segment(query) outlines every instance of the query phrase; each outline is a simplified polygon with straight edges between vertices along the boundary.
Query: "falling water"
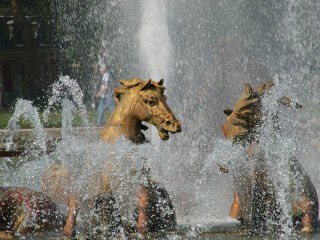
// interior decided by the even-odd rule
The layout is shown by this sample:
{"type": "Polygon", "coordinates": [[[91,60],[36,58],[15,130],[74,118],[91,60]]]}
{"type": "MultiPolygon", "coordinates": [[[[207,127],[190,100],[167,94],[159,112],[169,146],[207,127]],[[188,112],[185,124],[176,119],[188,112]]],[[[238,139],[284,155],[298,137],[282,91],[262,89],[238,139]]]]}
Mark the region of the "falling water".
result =
{"type": "Polygon", "coordinates": [[[62,104],[61,119],[62,117],[61,126],[62,131],[61,134],[63,139],[70,135],[72,130],[72,122],[73,124],[75,110],[76,110],[74,105],[73,102],[68,99],[64,99],[62,100],[62,104]]]}
{"type": "MultiPolygon", "coordinates": [[[[232,178],[232,170],[236,171],[246,160],[242,149],[233,147],[228,141],[222,140],[221,125],[225,118],[223,112],[224,108],[232,108],[241,91],[244,83],[248,82],[254,86],[271,78],[276,73],[290,74],[270,96],[276,97],[281,93],[289,94],[301,100],[303,108],[299,110],[279,107],[274,98],[265,100],[264,106],[267,114],[282,113],[278,123],[281,127],[281,133],[273,131],[275,122],[266,122],[260,138],[267,153],[271,175],[278,190],[276,194],[280,205],[282,217],[282,231],[285,237],[290,235],[291,227],[288,218],[291,206],[288,202],[288,185],[292,176],[288,175],[289,160],[288,155],[295,155],[309,174],[319,193],[320,180],[319,176],[319,105],[320,101],[319,54],[318,42],[319,36],[319,2],[310,0],[304,1],[287,0],[281,1],[272,0],[268,2],[251,0],[237,1],[228,0],[214,1],[186,0],[169,1],[143,0],[138,3],[129,1],[111,1],[107,4],[103,1],[94,7],[92,16],[100,21],[101,25],[106,26],[102,34],[102,50],[118,72],[118,80],[138,76],[143,78],[164,79],[169,92],[168,97],[169,104],[177,117],[182,122],[183,130],[181,134],[172,137],[165,144],[164,153],[158,153],[149,161],[155,178],[162,181],[172,197],[176,209],[179,222],[189,222],[194,227],[198,222],[202,223],[218,219],[226,222],[234,188],[232,178]],[[216,162],[226,163],[229,167],[231,174],[220,173],[216,162]]],[[[79,195],[86,199],[92,192],[84,192],[95,184],[95,175],[106,161],[105,154],[121,163],[117,169],[125,168],[127,155],[132,156],[125,148],[135,151],[134,147],[127,143],[120,144],[113,148],[98,141],[73,138],[61,143],[50,161],[64,162],[72,172],[74,178],[79,180],[75,185],[79,195]],[[94,149],[89,154],[87,148],[94,149]]],[[[153,153],[141,148],[135,156],[146,155],[149,160],[153,153]]],[[[58,101],[61,97],[56,97],[49,101],[49,106],[58,101]]],[[[142,165],[141,160],[133,161],[134,168],[142,165]]],[[[80,105],[72,98],[69,98],[78,110],[80,105]]],[[[67,83],[71,78],[64,78],[67,83]]]]}
{"type": "Polygon", "coordinates": [[[33,134],[31,143],[26,140],[25,152],[28,156],[22,156],[17,159],[6,158],[2,163],[2,170],[6,169],[8,174],[2,174],[1,179],[4,186],[9,187],[7,186],[27,187],[37,189],[39,185],[41,176],[48,160],[46,155],[47,149],[47,135],[41,122],[40,119],[37,108],[33,106],[31,101],[19,99],[16,104],[14,114],[10,119],[7,128],[9,132],[9,136],[4,139],[7,143],[7,149],[17,149],[13,142],[13,136],[19,128],[18,124],[21,117],[23,117],[24,121],[29,121],[32,126],[32,130],[33,134]]]}
{"type": "MultiPolygon", "coordinates": [[[[63,124],[72,124],[73,115],[74,111],[70,111],[71,109],[70,104],[73,103],[81,117],[82,120],[85,127],[89,127],[89,123],[87,117],[87,112],[85,106],[83,102],[83,93],[76,81],[72,79],[68,76],[60,76],[59,80],[53,84],[50,88],[50,97],[48,101],[48,105],[43,114],[44,121],[48,121],[49,112],[58,107],[61,105],[61,104],[69,109],[62,111],[63,115],[63,124]],[[69,114],[71,116],[66,116],[69,114]],[[64,99],[70,99],[69,100],[64,99]]],[[[68,129],[72,126],[67,126],[68,129]]]]}
{"type": "Polygon", "coordinates": [[[172,55],[172,48],[169,35],[167,21],[166,6],[164,0],[143,0],[142,2],[143,14],[141,20],[141,28],[139,32],[140,47],[141,57],[142,66],[147,66],[142,70],[146,73],[143,74],[154,80],[159,80],[162,78],[166,80],[166,84],[169,88],[170,84],[170,80],[169,76],[170,72],[170,66],[172,55]]]}
{"type": "MultiPolygon", "coordinates": [[[[139,32],[140,48],[140,57],[143,68],[142,71],[142,75],[152,79],[157,82],[161,79],[165,79],[165,84],[168,88],[170,85],[170,67],[172,60],[171,48],[172,48],[168,31],[166,8],[164,0],[143,0],[142,2],[143,14],[141,20],[141,28],[139,32]]],[[[153,144],[159,146],[160,142],[157,131],[154,127],[150,126],[151,130],[151,137],[153,144]]]]}
{"type": "Polygon", "coordinates": [[[275,188],[276,200],[279,205],[277,210],[280,214],[279,218],[279,222],[272,222],[274,219],[268,219],[267,223],[275,225],[281,226],[280,230],[279,237],[286,239],[292,236],[293,228],[293,224],[291,219],[292,209],[292,202],[298,192],[299,191],[292,191],[292,185],[296,184],[299,180],[292,180],[291,178],[294,173],[290,167],[290,159],[296,157],[299,150],[294,139],[296,135],[295,129],[297,124],[293,116],[300,114],[298,109],[294,109],[294,103],[298,100],[290,84],[287,83],[293,80],[288,76],[275,76],[273,80],[275,87],[270,90],[262,100],[262,109],[264,116],[264,122],[259,131],[260,133],[258,139],[260,148],[261,148],[264,154],[267,168],[270,175],[268,178],[275,188]],[[291,108],[279,104],[279,99],[285,96],[289,96],[292,100],[291,108]]]}
{"type": "Polygon", "coordinates": [[[29,120],[32,125],[34,136],[33,144],[34,148],[30,153],[36,154],[36,148],[38,148],[40,152],[46,152],[46,134],[42,125],[40,119],[37,108],[33,106],[31,101],[23,100],[24,99],[19,99],[16,104],[14,112],[8,123],[7,129],[9,130],[10,136],[6,137],[7,145],[7,150],[11,149],[15,149],[13,142],[13,138],[15,131],[17,131],[19,127],[18,122],[21,116],[24,118],[24,121],[29,120]]]}
{"type": "MultiPolygon", "coordinates": [[[[135,212],[137,200],[137,193],[143,180],[140,173],[143,167],[149,168],[153,173],[153,179],[157,181],[161,184],[162,181],[157,174],[166,172],[162,165],[163,159],[168,157],[150,144],[136,145],[123,138],[119,139],[116,143],[111,145],[101,140],[96,136],[92,136],[83,131],[83,136],[79,137],[72,134],[72,126],[73,112],[76,108],[74,102],[76,101],[77,106],[83,106],[81,98],[72,98],[74,101],[70,101],[67,97],[78,95],[83,95],[75,81],[67,77],[61,77],[60,80],[53,85],[53,94],[49,99],[49,105],[50,109],[58,106],[62,103],[62,127],[61,131],[64,136],[59,142],[56,142],[56,147],[50,153],[46,153],[46,146],[47,136],[40,122],[37,109],[28,101],[20,99],[17,103],[15,113],[9,123],[12,134],[17,130],[17,121],[21,115],[31,120],[37,131],[38,139],[42,139],[42,155],[37,155],[36,158],[30,158],[31,155],[18,158],[19,164],[10,167],[10,164],[3,164],[0,175],[3,186],[18,187],[25,187],[37,191],[44,191],[42,181],[44,173],[49,169],[52,164],[58,164],[63,166],[68,170],[70,178],[69,184],[64,186],[63,192],[60,196],[53,195],[49,192],[46,192],[58,206],[63,213],[66,213],[66,198],[65,193],[72,191],[76,196],[81,206],[80,219],[82,224],[86,225],[90,224],[90,216],[86,215],[91,213],[87,211],[88,204],[92,201],[92,197],[97,196],[100,190],[101,172],[112,166],[112,173],[110,173],[111,185],[114,190],[113,193],[117,200],[117,205],[123,217],[122,220],[125,225],[135,225],[136,217],[135,212]]],[[[32,149],[32,156],[37,152],[32,149]]],[[[46,114],[50,111],[48,107],[46,114]]],[[[37,146],[37,140],[34,145],[37,146]]]]}
{"type": "MultiPolygon", "coordinates": [[[[301,143],[302,136],[300,127],[301,121],[297,116],[302,116],[304,107],[299,104],[301,101],[300,97],[301,92],[296,90],[301,88],[301,86],[295,85],[292,77],[287,75],[275,76],[273,80],[276,86],[263,98],[263,110],[265,117],[265,123],[261,126],[259,139],[260,145],[264,152],[266,160],[266,165],[270,173],[270,181],[275,188],[275,195],[278,206],[279,219],[275,224],[280,225],[280,238],[287,239],[293,236],[293,223],[291,219],[293,212],[293,202],[302,200],[305,193],[309,194],[314,191],[315,182],[311,180],[312,176],[303,169],[309,165],[302,164],[305,160],[303,151],[304,146],[301,143]],[[289,107],[279,103],[278,99],[280,99],[284,96],[290,96],[291,100],[289,107]]],[[[312,161],[312,157],[307,160],[312,161]]]]}

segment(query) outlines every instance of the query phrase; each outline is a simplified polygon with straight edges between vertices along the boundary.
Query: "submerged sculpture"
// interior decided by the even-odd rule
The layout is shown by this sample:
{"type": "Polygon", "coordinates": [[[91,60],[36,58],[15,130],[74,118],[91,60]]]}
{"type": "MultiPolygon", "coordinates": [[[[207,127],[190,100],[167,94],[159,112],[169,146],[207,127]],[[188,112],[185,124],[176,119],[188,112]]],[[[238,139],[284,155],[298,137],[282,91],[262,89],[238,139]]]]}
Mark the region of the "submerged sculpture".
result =
{"type": "Polygon", "coordinates": [[[52,164],[45,172],[42,179],[42,192],[37,192],[27,188],[11,187],[0,187],[0,239],[2,234],[17,235],[32,234],[42,232],[62,230],[68,236],[75,234],[75,227],[74,229],[77,207],[77,203],[75,198],[72,193],[67,191],[69,184],[70,186],[69,172],[64,166],[57,164],[52,164]],[[59,212],[57,207],[56,202],[68,204],[68,215],[66,217],[59,212]]]}
{"type": "MultiPolygon", "coordinates": [[[[146,81],[136,78],[126,80],[122,80],[120,88],[115,89],[115,93],[116,107],[101,133],[101,139],[113,144],[119,138],[123,136],[127,139],[135,143],[140,144],[147,141],[141,130],[146,130],[146,126],[142,125],[143,120],[155,126],[158,130],[160,138],[163,140],[169,139],[169,133],[181,132],[181,124],[175,117],[168,105],[166,103],[166,97],[164,93],[163,79],[158,82],[150,80],[146,81]]],[[[144,171],[141,175],[145,175],[147,181],[145,185],[141,187],[139,194],[138,207],[138,219],[137,228],[140,233],[146,233],[147,231],[172,230],[175,224],[175,213],[169,196],[165,189],[150,179],[149,172],[144,171]],[[172,214],[161,216],[162,208],[167,208],[171,209],[172,214]],[[158,197],[158,201],[154,202],[158,197]]],[[[102,173],[103,189],[106,191],[112,191],[109,181],[109,176],[112,166],[102,173]]]]}
{"type": "MultiPolygon", "coordinates": [[[[270,180],[270,174],[265,166],[264,153],[259,144],[259,127],[264,120],[263,116],[261,99],[264,94],[268,94],[268,90],[273,87],[273,82],[268,82],[258,87],[255,93],[249,84],[245,84],[245,89],[242,95],[235,105],[233,110],[228,109],[224,111],[228,117],[222,127],[225,136],[237,144],[243,144],[247,150],[247,155],[250,161],[254,162],[254,167],[250,170],[243,166],[235,171],[240,171],[236,177],[238,182],[238,192],[234,192],[234,201],[231,207],[230,213],[230,217],[243,221],[251,229],[260,228],[257,230],[263,230],[267,221],[278,221],[277,204],[275,197],[275,188],[270,180]]],[[[293,225],[297,221],[302,224],[302,232],[312,232],[317,223],[318,213],[318,199],[316,190],[305,170],[294,156],[288,156],[290,176],[292,178],[290,190],[290,196],[292,204],[292,213],[293,225]]],[[[283,96],[278,102],[287,106],[293,106],[301,109],[301,105],[292,103],[289,97],[283,96]]]]}
{"type": "Polygon", "coordinates": [[[56,206],[50,198],[41,192],[35,192],[25,188],[1,187],[0,190],[0,231],[8,231],[18,233],[18,234],[33,233],[40,231],[47,231],[59,229],[62,229],[65,219],[58,211],[56,206]]]}
{"type": "MultiPolygon", "coordinates": [[[[141,123],[144,121],[155,126],[158,130],[160,138],[163,140],[169,139],[169,133],[181,132],[181,124],[175,117],[166,103],[166,97],[164,93],[165,88],[162,80],[155,82],[151,80],[146,81],[136,78],[126,80],[121,80],[121,88],[116,88],[114,92],[115,96],[116,106],[114,111],[109,118],[105,126],[101,132],[101,139],[111,144],[115,143],[119,138],[124,137],[134,143],[139,144],[146,143],[147,141],[142,131],[148,128],[141,123]]],[[[113,195],[114,187],[111,183],[112,179],[111,174],[113,168],[112,163],[104,168],[101,175],[101,186],[102,194],[99,194],[98,201],[95,201],[92,207],[99,217],[94,219],[88,231],[91,237],[95,237],[95,233],[93,229],[97,226],[108,225],[111,227],[107,231],[117,234],[119,227],[124,227],[126,235],[137,231],[141,234],[163,230],[169,231],[174,229],[176,222],[175,211],[168,193],[163,187],[151,179],[149,171],[150,169],[143,167],[140,173],[132,173],[139,174],[144,180],[138,195],[137,213],[137,222],[136,226],[127,227],[122,223],[116,204],[117,200],[113,195]],[[111,217],[105,217],[107,215],[111,217]]]]}
{"type": "MultiPolygon", "coordinates": [[[[75,236],[76,217],[79,209],[85,206],[79,206],[79,202],[72,190],[72,183],[68,169],[60,164],[52,164],[44,173],[42,179],[42,193],[37,193],[25,188],[1,189],[1,210],[8,215],[0,215],[1,231],[10,231],[14,234],[21,234],[47,231],[51,229],[63,229],[64,236],[75,236]],[[60,218],[60,214],[56,210],[55,202],[69,205],[67,218],[60,218]],[[42,213],[34,219],[29,213],[41,209],[42,213]],[[32,207],[27,204],[30,199],[34,199],[32,207]],[[39,219],[47,224],[37,224],[39,219]],[[28,227],[22,225],[28,220],[28,227]],[[45,200],[41,203],[40,198],[45,200]]],[[[148,128],[141,124],[143,120],[153,125],[158,129],[160,138],[166,141],[169,137],[169,132],[174,133],[182,131],[180,123],[175,117],[166,103],[164,92],[163,79],[156,83],[151,80],[146,81],[136,78],[121,81],[122,86],[115,90],[116,107],[101,134],[101,138],[111,144],[122,136],[131,141],[138,144],[146,142],[146,138],[141,131],[148,128]]],[[[117,207],[117,201],[113,194],[113,188],[110,184],[110,174],[112,170],[112,162],[110,166],[100,166],[104,169],[101,175],[101,185],[100,189],[87,205],[94,214],[88,218],[92,227],[107,225],[111,236],[117,235],[121,226],[125,229],[124,235],[137,231],[141,233],[163,230],[172,230],[176,224],[175,212],[170,198],[166,190],[150,178],[149,169],[144,167],[139,174],[144,178],[144,183],[139,193],[139,199],[137,205],[137,225],[128,229],[122,222],[117,207]]],[[[92,229],[86,229],[88,234],[94,234],[92,229]]]]}

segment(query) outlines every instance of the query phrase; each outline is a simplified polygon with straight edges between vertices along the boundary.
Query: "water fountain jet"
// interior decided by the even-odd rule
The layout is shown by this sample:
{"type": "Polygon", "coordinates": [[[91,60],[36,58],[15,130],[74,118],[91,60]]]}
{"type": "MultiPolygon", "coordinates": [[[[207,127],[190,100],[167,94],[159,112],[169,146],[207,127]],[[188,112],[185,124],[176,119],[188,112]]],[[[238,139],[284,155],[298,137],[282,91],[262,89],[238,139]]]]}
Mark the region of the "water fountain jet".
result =
{"type": "MultiPolygon", "coordinates": [[[[170,72],[174,76],[170,82],[169,100],[176,111],[177,117],[183,121],[184,134],[169,139],[170,147],[163,145],[161,149],[170,152],[169,157],[163,159],[161,164],[165,171],[156,173],[163,179],[169,179],[164,184],[170,193],[177,211],[178,222],[187,224],[191,230],[190,237],[196,236],[202,231],[199,225],[210,223],[211,220],[225,221],[225,217],[232,200],[231,187],[231,176],[221,175],[214,164],[206,175],[200,172],[208,155],[216,156],[215,162],[233,162],[234,158],[225,152],[230,151],[230,146],[219,139],[220,124],[224,119],[222,107],[233,103],[244,82],[255,84],[266,79],[276,72],[286,72],[294,77],[286,82],[294,89],[304,106],[294,118],[298,121],[296,133],[300,145],[295,145],[302,152],[295,154],[308,172],[316,187],[320,186],[318,177],[319,135],[319,78],[318,43],[319,35],[318,20],[319,4],[309,0],[301,2],[292,0],[284,1],[271,1],[267,4],[263,4],[259,1],[244,0],[235,2],[226,0],[218,1],[176,1],[160,1],[165,4],[166,21],[161,22],[167,24],[163,29],[167,29],[172,46],[170,54],[176,60],[170,65],[170,72]]],[[[140,30],[143,5],[128,1],[110,2],[101,1],[93,10],[99,14],[93,15],[104,26],[103,47],[106,52],[106,56],[114,65],[118,73],[117,77],[125,78],[133,75],[145,75],[139,72],[140,49],[132,54],[140,42],[136,37],[140,30]],[[109,16],[104,20],[103,15],[109,16]]],[[[79,146],[88,146],[98,152],[97,148],[88,141],[82,144],[79,140],[79,146]]],[[[69,141],[69,145],[77,152],[86,153],[69,141]]],[[[240,152],[237,164],[241,164],[241,156],[246,156],[240,152]]],[[[278,144],[288,150],[291,146],[278,144]]],[[[284,182],[288,181],[288,176],[284,175],[284,182]]],[[[287,201],[287,196],[283,195],[282,200],[287,201]]],[[[288,213],[289,205],[283,209],[288,213]]],[[[86,168],[90,169],[89,159],[86,168]]],[[[286,150],[278,152],[281,156],[286,150]]],[[[63,163],[63,154],[59,158],[63,163]]],[[[67,156],[72,156],[70,149],[67,156]]],[[[111,151],[108,147],[104,152],[111,151]]],[[[71,18],[67,11],[65,15],[71,18]]],[[[77,159],[83,159],[78,154],[77,159]]],[[[79,168],[76,163],[73,168],[79,168]]],[[[281,180],[281,173],[277,178],[281,180]]],[[[290,227],[287,220],[285,224],[290,227]]],[[[287,161],[286,166],[290,166],[287,161]]]]}
{"type": "Polygon", "coordinates": [[[248,83],[242,95],[235,105],[234,110],[226,110],[227,119],[223,126],[223,131],[226,137],[232,140],[236,143],[241,144],[246,148],[248,158],[241,167],[235,168],[235,182],[238,187],[236,191],[234,201],[231,208],[230,216],[242,221],[253,231],[273,231],[286,237],[291,237],[294,223],[293,218],[302,224],[302,233],[308,233],[317,228],[319,210],[317,192],[308,175],[294,155],[294,144],[289,138],[284,142],[285,136],[282,132],[289,132],[294,135],[294,129],[282,129],[280,119],[283,115],[279,110],[279,104],[301,108],[299,104],[293,102],[290,97],[286,96],[279,82],[279,78],[275,76],[275,83],[269,82],[260,86],[255,93],[248,83]]]}
{"type": "MultiPolygon", "coordinates": [[[[82,218],[86,221],[94,220],[91,211],[98,213],[94,209],[100,206],[107,209],[113,218],[108,218],[99,231],[110,224],[114,224],[118,230],[123,220],[118,220],[119,211],[127,218],[133,218],[128,216],[134,214],[130,212],[126,200],[119,206],[122,197],[136,199],[131,196],[137,193],[137,187],[142,186],[139,193],[137,226],[130,226],[144,234],[148,231],[158,231],[162,229],[173,229],[175,225],[175,216],[174,209],[167,191],[150,177],[148,162],[152,158],[149,153],[139,165],[130,167],[133,162],[133,156],[121,158],[121,151],[130,153],[130,149],[117,151],[119,138],[124,137],[135,143],[144,143],[146,140],[142,132],[142,121],[146,121],[157,127],[160,137],[165,140],[169,138],[169,133],[181,132],[181,126],[167,105],[164,93],[163,79],[156,83],[151,80],[146,81],[139,79],[121,80],[122,87],[115,90],[117,101],[116,108],[106,125],[101,134],[101,139],[114,145],[99,141],[93,143],[109,148],[106,153],[100,150],[94,155],[88,153],[88,148],[78,149],[85,144],[79,144],[79,140],[70,135],[69,126],[67,126],[66,136],[57,145],[55,151],[44,157],[47,161],[41,164],[45,170],[43,174],[41,184],[45,193],[57,203],[63,205],[67,202],[69,207],[67,219],[64,226],[64,235],[74,235],[77,210],[77,203],[83,210],[82,218]],[[96,184],[96,189],[87,189],[88,193],[81,193],[83,184],[96,184]],[[83,170],[78,167],[84,164],[89,164],[92,172],[84,174],[83,170]],[[81,162],[76,158],[85,159],[90,156],[96,158],[93,162],[81,162]],[[130,191],[126,192],[126,185],[131,186],[130,191]],[[86,205],[90,212],[85,213],[86,205]],[[96,171],[99,165],[100,170],[96,171]],[[136,193],[131,192],[136,189],[136,193]],[[79,180],[80,175],[83,179],[79,180]]],[[[74,107],[71,101],[62,99],[63,107],[62,112],[70,112],[74,107]]],[[[124,235],[129,228],[119,232],[106,227],[104,234],[124,235]]],[[[61,95],[56,93],[51,99],[59,100],[61,95]]],[[[98,233],[87,228],[87,235],[98,233]]],[[[69,117],[66,121],[65,127],[73,119],[69,117]]],[[[104,221],[98,218],[95,222],[100,224],[104,221]]],[[[87,225],[92,229],[99,225],[87,225]]],[[[4,207],[8,206],[7,202],[4,207]]],[[[121,144],[121,148],[125,147],[121,144]]],[[[39,160],[35,162],[39,164],[39,160]]]]}

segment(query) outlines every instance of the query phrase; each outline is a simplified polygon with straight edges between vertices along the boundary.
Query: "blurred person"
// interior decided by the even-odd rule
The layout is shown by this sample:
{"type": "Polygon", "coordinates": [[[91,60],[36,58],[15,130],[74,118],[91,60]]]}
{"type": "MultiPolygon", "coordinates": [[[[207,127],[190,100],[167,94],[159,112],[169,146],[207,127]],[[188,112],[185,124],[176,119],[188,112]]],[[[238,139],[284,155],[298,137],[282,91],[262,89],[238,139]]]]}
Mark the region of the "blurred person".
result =
{"type": "Polygon", "coordinates": [[[99,69],[100,74],[101,73],[102,77],[101,86],[99,90],[96,94],[96,98],[100,98],[100,101],[98,106],[97,119],[97,126],[103,126],[105,123],[105,119],[103,118],[103,114],[106,108],[111,112],[114,110],[114,104],[112,88],[112,78],[111,69],[109,66],[105,65],[101,65],[99,69]]]}

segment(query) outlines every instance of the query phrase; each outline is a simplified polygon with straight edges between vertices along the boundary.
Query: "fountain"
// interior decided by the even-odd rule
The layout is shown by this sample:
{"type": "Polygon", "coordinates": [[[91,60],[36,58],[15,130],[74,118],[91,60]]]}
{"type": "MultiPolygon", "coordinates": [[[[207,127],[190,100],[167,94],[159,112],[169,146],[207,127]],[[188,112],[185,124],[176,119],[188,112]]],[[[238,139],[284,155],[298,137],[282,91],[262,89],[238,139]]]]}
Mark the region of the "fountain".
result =
{"type": "MultiPolygon", "coordinates": [[[[318,21],[319,4],[310,0],[302,2],[291,0],[280,2],[273,0],[266,4],[262,1],[247,0],[235,2],[230,0],[212,1],[161,1],[141,1],[133,3],[125,0],[120,2],[110,1],[107,5],[102,2],[93,6],[91,18],[95,17],[112,29],[111,34],[106,27],[99,37],[102,43],[102,50],[118,71],[116,77],[121,79],[139,76],[146,79],[155,76],[155,79],[169,78],[167,94],[169,104],[183,124],[183,133],[172,137],[165,143],[154,141],[152,146],[136,146],[124,141],[111,147],[93,138],[82,138],[71,136],[68,127],[63,138],[56,146],[57,150],[32,161],[23,159],[22,169],[15,172],[8,159],[0,170],[6,186],[25,186],[38,190],[40,185],[41,173],[54,160],[72,169],[71,177],[77,180],[74,187],[84,203],[94,192],[93,183],[99,182],[99,166],[104,163],[106,157],[118,160],[114,174],[127,171],[122,177],[129,176],[130,169],[139,169],[144,164],[142,159],[147,157],[154,178],[164,186],[172,198],[177,217],[178,231],[169,234],[169,238],[177,238],[185,236],[193,238],[200,236],[210,237],[212,233],[241,232],[240,222],[227,217],[232,203],[234,190],[232,173],[246,161],[244,148],[234,145],[222,137],[221,125],[226,120],[222,110],[236,102],[244,83],[248,82],[253,86],[270,79],[278,72],[281,80],[270,97],[284,92],[303,105],[302,109],[279,107],[275,99],[265,98],[263,102],[264,110],[268,116],[276,111],[280,112],[277,124],[281,128],[280,132],[274,131],[274,122],[266,122],[261,128],[261,142],[265,147],[268,158],[267,165],[277,190],[276,197],[279,201],[281,223],[275,222],[279,229],[279,238],[292,238],[292,224],[289,218],[292,205],[287,202],[291,175],[287,173],[291,163],[285,156],[295,156],[308,174],[318,193],[320,184],[318,176],[319,168],[319,105],[320,93],[319,64],[317,42],[319,38],[318,21]],[[217,162],[229,166],[229,173],[220,173],[217,162]],[[22,172],[29,172],[30,176],[18,177],[22,172]],[[125,159],[132,159],[129,165],[125,159]],[[87,152],[90,148],[94,154],[87,152]],[[286,159],[281,162],[275,159],[286,159]]],[[[133,178],[129,180],[135,187],[128,187],[117,194],[129,196],[129,192],[136,190],[139,179],[133,178]]],[[[129,206],[134,209],[136,199],[131,199],[129,206]]],[[[66,100],[64,105],[73,109],[72,104],[66,100]]],[[[70,127],[71,118],[66,118],[66,125],[70,127]]],[[[58,204],[61,211],[65,211],[63,204],[58,204]]],[[[124,196],[122,203],[127,201],[124,196]]],[[[320,236],[316,233],[314,239],[320,236]]],[[[155,136],[151,133],[148,137],[155,136]]]]}
{"type": "MultiPolygon", "coordinates": [[[[83,106],[80,98],[72,98],[79,89],[77,83],[68,77],[61,77],[59,81],[53,85],[53,94],[49,101],[49,106],[44,113],[45,117],[52,106],[60,102],[63,107],[62,111],[64,120],[62,126],[67,129],[62,131],[62,138],[50,155],[46,151],[42,152],[43,156],[36,160],[24,162],[23,158],[18,159],[18,166],[2,177],[3,182],[7,182],[10,187],[2,189],[2,201],[0,205],[3,213],[9,212],[13,214],[1,216],[2,230],[7,230],[17,234],[21,234],[38,231],[59,229],[64,221],[63,233],[68,236],[75,234],[75,225],[78,205],[82,216],[85,234],[89,238],[97,235],[125,238],[132,231],[138,230],[144,234],[148,231],[170,230],[175,226],[175,213],[169,196],[166,190],[151,177],[155,160],[160,162],[162,157],[158,154],[158,150],[154,150],[148,146],[143,147],[143,152],[137,147],[131,147],[126,144],[127,139],[136,144],[146,143],[146,138],[141,131],[144,127],[141,122],[145,121],[157,127],[161,139],[165,140],[169,139],[169,133],[181,132],[181,126],[167,105],[164,91],[163,80],[156,82],[138,79],[122,80],[122,87],[115,89],[116,107],[101,133],[101,139],[106,141],[93,140],[87,137],[75,138],[71,133],[72,115],[75,109],[74,103],[83,106]],[[50,224],[50,228],[41,227],[38,223],[43,221],[51,223],[53,214],[47,214],[43,208],[38,209],[41,200],[34,200],[34,205],[28,206],[28,198],[34,199],[38,191],[42,191],[53,200],[47,203],[52,209],[56,209],[52,201],[61,207],[68,205],[68,215],[66,220],[61,220],[56,224],[50,224]],[[23,190],[29,194],[21,201],[14,200],[10,203],[11,196],[19,195],[23,190]],[[97,147],[105,147],[92,153],[88,149],[88,145],[92,150],[97,147]],[[102,207],[109,213],[108,217],[103,217],[106,212],[100,213],[102,207]],[[37,169],[36,174],[32,171],[32,167],[37,169]],[[65,99],[69,96],[73,101],[65,99]],[[39,211],[44,214],[34,214],[39,211]],[[17,208],[14,202],[18,201],[17,208]]],[[[36,109],[27,101],[22,101],[17,104],[16,112],[10,122],[9,126],[14,125],[22,112],[38,113],[36,109]]],[[[35,127],[33,131],[44,133],[39,120],[38,114],[32,115],[25,115],[32,118],[35,127]]],[[[37,146],[36,141],[30,145],[37,146]]]]}
{"type": "Polygon", "coordinates": [[[243,146],[246,150],[245,156],[234,170],[234,176],[236,189],[234,195],[234,202],[231,207],[230,216],[243,222],[252,231],[264,232],[283,231],[284,236],[290,236],[294,226],[299,222],[302,226],[302,232],[313,232],[317,225],[319,208],[316,190],[309,177],[295,156],[296,146],[291,138],[295,131],[295,127],[292,121],[287,121],[290,116],[285,109],[281,109],[280,104],[289,107],[301,108],[301,105],[293,101],[291,97],[287,96],[284,91],[288,90],[288,86],[281,86],[280,78],[276,77],[273,82],[262,84],[255,93],[250,85],[246,84],[244,92],[235,105],[233,110],[228,109],[224,111],[228,116],[223,126],[223,131],[226,137],[243,146]]]}

